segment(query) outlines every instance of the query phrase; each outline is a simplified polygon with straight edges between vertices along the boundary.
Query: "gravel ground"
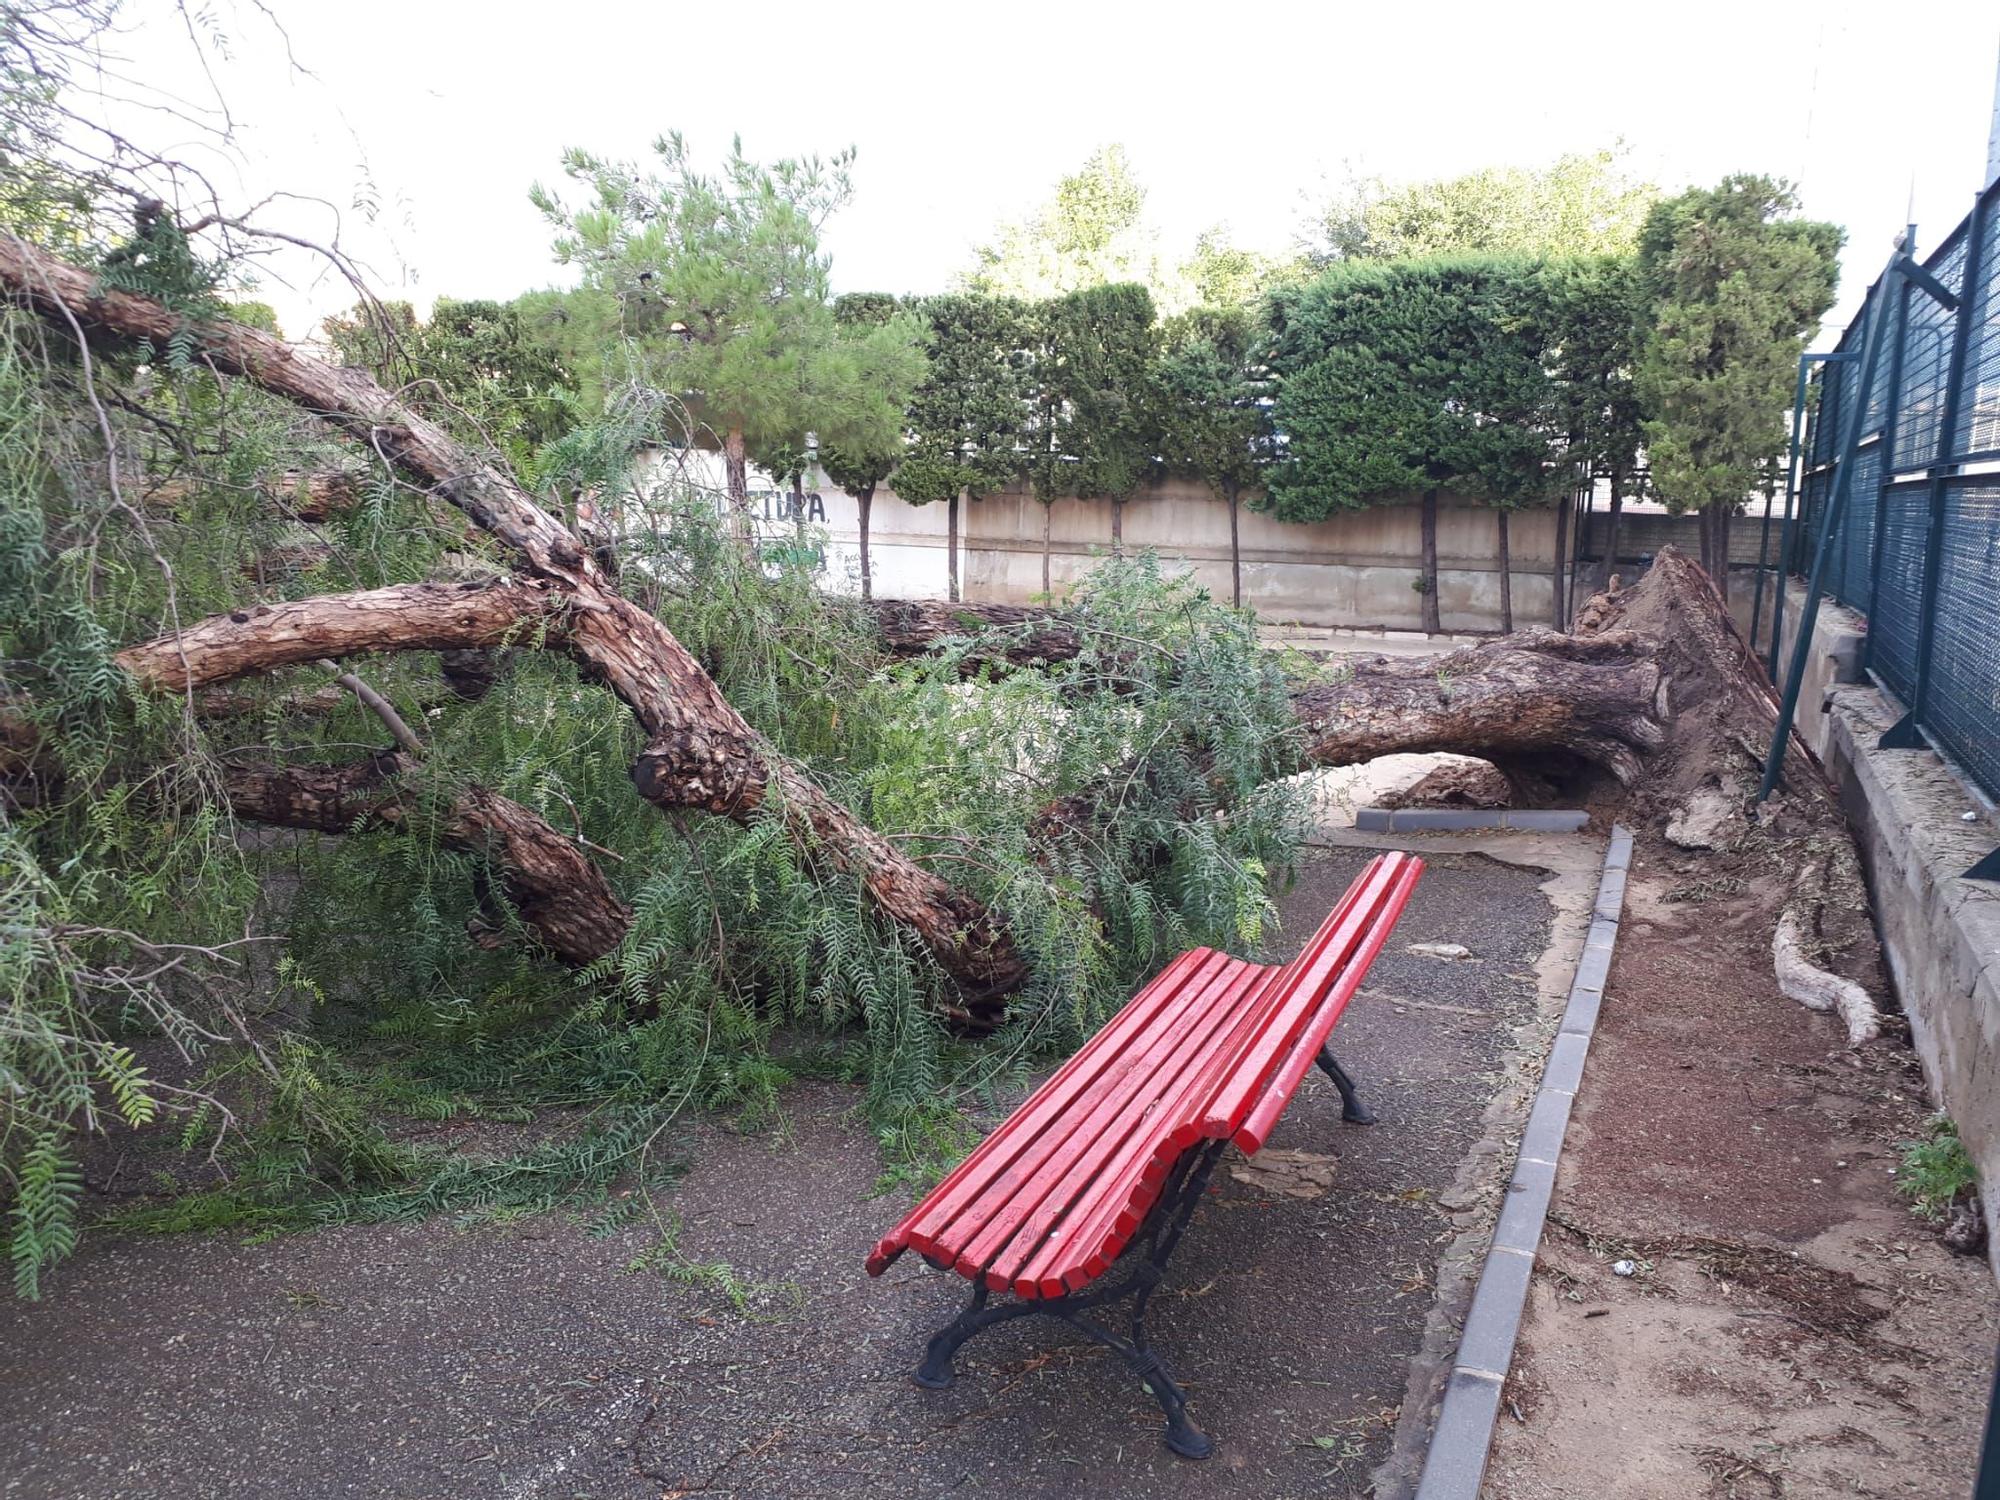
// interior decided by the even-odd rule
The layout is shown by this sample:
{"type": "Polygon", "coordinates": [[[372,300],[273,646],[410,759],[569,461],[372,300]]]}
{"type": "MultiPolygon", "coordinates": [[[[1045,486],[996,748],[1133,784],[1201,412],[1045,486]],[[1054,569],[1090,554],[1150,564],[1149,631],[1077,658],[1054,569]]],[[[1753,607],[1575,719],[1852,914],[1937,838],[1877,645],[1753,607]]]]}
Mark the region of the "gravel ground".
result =
{"type": "MultiPolygon", "coordinates": [[[[8,1497],[493,1496],[607,1500],[692,1496],[1154,1496],[1360,1494],[1386,1454],[1433,1306],[1438,1256],[1464,1225],[1440,1204],[1476,1147],[1516,1029],[1536,1011],[1534,966],[1548,940],[1551,913],[1535,871],[1426,849],[1432,863],[1399,930],[1334,1039],[1382,1122],[1371,1130],[1342,1125],[1332,1086],[1310,1076],[1271,1146],[1339,1156],[1335,1186],[1319,1199],[1286,1198],[1226,1173],[1184,1243],[1154,1317],[1155,1343],[1193,1394],[1193,1414],[1219,1445],[1206,1465],[1177,1461],[1160,1445],[1158,1413],[1122,1367],[1055,1322],[1017,1321],[965,1347],[954,1389],[928,1393],[906,1379],[929,1332],[954,1314],[964,1288],[908,1257],[878,1282],[862,1273],[862,1256],[904,1204],[870,1196],[879,1163],[850,1089],[814,1083],[789,1092],[784,1129],[751,1137],[699,1121],[680,1143],[691,1169],[670,1200],[694,1284],[624,1267],[648,1242],[636,1231],[594,1240],[563,1214],[488,1226],[359,1227],[251,1243],[229,1236],[146,1239],[93,1235],[41,1305],[0,1303],[0,1494],[8,1497]],[[1476,957],[1452,963],[1405,952],[1412,942],[1463,943],[1476,957]]],[[[1316,850],[1283,905],[1289,942],[1308,935],[1370,850],[1316,850]]]]}

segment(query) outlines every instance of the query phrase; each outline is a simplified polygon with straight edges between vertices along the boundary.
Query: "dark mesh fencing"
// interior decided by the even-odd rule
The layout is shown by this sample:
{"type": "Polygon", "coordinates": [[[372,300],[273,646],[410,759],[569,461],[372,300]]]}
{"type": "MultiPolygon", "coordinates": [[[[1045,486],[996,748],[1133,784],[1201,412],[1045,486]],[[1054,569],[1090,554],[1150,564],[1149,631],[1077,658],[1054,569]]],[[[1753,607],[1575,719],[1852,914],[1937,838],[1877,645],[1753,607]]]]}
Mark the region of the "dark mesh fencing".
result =
{"type": "Polygon", "coordinates": [[[1881,531],[1879,561],[1875,584],[1875,611],[1870,615],[1872,664],[1886,687],[1907,703],[1914,697],[1921,633],[1918,628],[1930,521],[1930,485],[1923,483],[1895,485],[1882,491],[1877,520],[1881,531]]]}
{"type": "Polygon", "coordinates": [[[2000,459],[2000,183],[1983,193],[1972,215],[1924,261],[1924,268],[1956,301],[1948,307],[1919,282],[1892,270],[1878,282],[1835,350],[1846,358],[1818,366],[1811,381],[1811,418],[1798,490],[1799,542],[1786,564],[1807,572],[1819,552],[1837,489],[1847,491],[1838,533],[1824,553],[1826,592],[1867,617],[1866,665],[1939,749],[1963,767],[1988,793],[2000,797],[2000,474],[1962,472],[2000,459]],[[1862,369],[1869,309],[1885,297],[1882,344],[1872,373],[1862,369]],[[1841,474],[1843,455],[1851,450],[1851,475],[1841,474]]]}
{"type": "Polygon", "coordinates": [[[2000,482],[1951,480],[1946,486],[1938,610],[1933,621],[1932,668],[1923,716],[1932,732],[1990,793],[2000,788],[2000,639],[1996,639],[1996,622],[2000,622],[2000,482]]]}

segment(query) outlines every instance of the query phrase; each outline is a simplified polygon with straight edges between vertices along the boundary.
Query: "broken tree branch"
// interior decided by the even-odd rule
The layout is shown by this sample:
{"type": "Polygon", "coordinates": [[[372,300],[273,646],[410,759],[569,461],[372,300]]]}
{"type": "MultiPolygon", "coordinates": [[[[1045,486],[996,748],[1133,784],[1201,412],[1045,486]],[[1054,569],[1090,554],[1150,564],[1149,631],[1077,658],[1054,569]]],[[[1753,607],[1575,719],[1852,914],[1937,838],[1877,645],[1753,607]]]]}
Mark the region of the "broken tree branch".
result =
{"type": "MultiPolygon", "coordinates": [[[[521,920],[554,955],[572,965],[586,964],[615,948],[628,931],[632,915],[594,863],[569,839],[531,809],[487,789],[471,785],[455,794],[439,816],[439,835],[450,845],[488,859],[521,920]]],[[[262,768],[224,766],[223,785],[232,810],[240,819],[276,826],[343,834],[361,827],[404,828],[421,812],[421,792],[414,782],[415,761],[400,753],[384,753],[345,765],[262,768]]]]}
{"type": "MultiPolygon", "coordinates": [[[[395,399],[362,369],[330,365],[263,331],[223,321],[195,324],[151,298],[104,286],[94,273],[37,249],[15,235],[0,235],[0,288],[62,329],[74,325],[92,338],[160,344],[189,334],[215,370],[242,378],[327,420],[435,498],[454,507],[512,551],[522,572],[566,594],[569,649],[626,704],[649,741],[633,772],[640,794],[664,809],[692,806],[747,822],[768,806],[803,853],[856,876],[885,917],[913,932],[990,1020],[999,1009],[992,1001],[1023,983],[1027,969],[1008,931],[981,904],[914,862],[842,806],[759,735],[661,621],[623,596],[580,540],[525,493],[513,479],[395,399]]],[[[340,653],[318,647],[306,660],[340,653]]]]}

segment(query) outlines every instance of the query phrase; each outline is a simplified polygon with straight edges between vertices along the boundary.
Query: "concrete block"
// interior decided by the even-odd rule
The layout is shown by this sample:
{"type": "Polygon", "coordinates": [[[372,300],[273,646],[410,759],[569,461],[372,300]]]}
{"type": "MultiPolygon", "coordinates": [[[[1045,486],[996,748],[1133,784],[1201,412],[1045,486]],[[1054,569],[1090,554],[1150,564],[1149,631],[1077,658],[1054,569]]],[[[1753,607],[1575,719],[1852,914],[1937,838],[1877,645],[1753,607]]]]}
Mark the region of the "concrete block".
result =
{"type": "Polygon", "coordinates": [[[1393,813],[1389,810],[1380,808],[1364,808],[1356,810],[1354,826],[1358,831],[1381,832],[1388,832],[1392,830],[1393,813]]]}
{"type": "Polygon", "coordinates": [[[1572,1095],[1547,1090],[1538,1096],[1524,1131],[1519,1149],[1519,1159],[1541,1161],[1553,1165],[1557,1162],[1564,1139],[1572,1103],[1572,1095]]]}
{"type": "Polygon", "coordinates": [[[1553,1188],[1556,1168],[1551,1163],[1517,1160],[1515,1172],[1510,1180],[1494,1234],[1493,1245],[1498,1249],[1514,1250],[1529,1256],[1536,1254],[1553,1188]]]}
{"type": "Polygon", "coordinates": [[[1578,987],[1572,989],[1559,1029],[1562,1035],[1577,1035],[1588,1038],[1594,1031],[1603,1000],[1603,989],[1578,987]]]}
{"type": "Polygon", "coordinates": [[[1534,1257],[1501,1250],[1487,1257],[1462,1330],[1455,1363],[1460,1371],[1504,1377],[1509,1369],[1534,1264],[1534,1257]]]}
{"type": "Polygon", "coordinates": [[[1489,1376],[1456,1370],[1448,1379],[1417,1491],[1416,1500],[1477,1500],[1499,1408],[1502,1382],[1489,1376]]]}
{"type": "Polygon", "coordinates": [[[1525,831],[1578,832],[1588,824],[1588,813],[1581,810],[1528,809],[1507,811],[1504,815],[1504,827],[1525,831]]]}
{"type": "Polygon", "coordinates": [[[1542,1087],[1575,1094],[1581,1083],[1584,1061],[1588,1046],[1588,1037],[1576,1033],[1560,1032],[1556,1038],[1543,1074],[1542,1087]]]}
{"type": "Polygon", "coordinates": [[[1421,809],[1397,809],[1391,815],[1391,827],[1396,831],[1466,831],[1490,829],[1503,826],[1501,820],[1504,814],[1490,810],[1425,808],[1421,809]]]}

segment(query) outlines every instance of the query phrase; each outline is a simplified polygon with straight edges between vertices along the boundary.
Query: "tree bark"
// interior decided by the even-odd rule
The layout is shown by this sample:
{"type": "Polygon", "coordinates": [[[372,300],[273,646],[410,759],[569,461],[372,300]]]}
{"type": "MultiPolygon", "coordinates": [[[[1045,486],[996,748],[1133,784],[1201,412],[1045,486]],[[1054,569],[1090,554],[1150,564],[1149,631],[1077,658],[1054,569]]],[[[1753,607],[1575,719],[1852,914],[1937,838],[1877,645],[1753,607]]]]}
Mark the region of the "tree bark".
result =
{"type": "Polygon", "coordinates": [[[872,581],[870,543],[871,512],[875,486],[871,484],[864,487],[856,494],[857,508],[861,595],[864,602],[872,599],[872,581]]]}
{"type": "Polygon", "coordinates": [[[1618,532],[1623,500],[1622,489],[1622,476],[1615,468],[1611,474],[1611,492],[1604,552],[1604,576],[1601,582],[1602,587],[1609,588],[1611,576],[1616,572],[1618,532]]]}
{"type": "Polygon", "coordinates": [[[1083,649],[1083,636],[1075,623],[1056,611],[1043,608],[981,603],[954,603],[930,600],[874,600],[870,607],[888,654],[899,659],[915,658],[936,650],[947,638],[984,636],[994,632],[1006,632],[1004,639],[984,643],[961,658],[960,671],[969,678],[989,669],[1032,668],[1075,658],[1083,649]]]}
{"type": "MultiPolygon", "coordinates": [[[[470,786],[456,794],[440,816],[439,833],[448,844],[489,860],[519,918],[554,955],[572,965],[585,965],[615,948],[628,932],[632,915],[594,863],[576,845],[529,808],[482,787],[470,786]]],[[[223,787],[234,814],[248,822],[344,834],[358,827],[405,828],[420,813],[420,793],[413,780],[414,764],[406,755],[386,752],[345,765],[274,768],[223,767],[223,787]]]]}
{"type": "Polygon", "coordinates": [[[1431,658],[1354,658],[1349,676],[1294,693],[1291,704],[1305,731],[1304,756],[1318,767],[1352,764],[1389,754],[1442,751],[1506,760],[1561,749],[1602,767],[1627,784],[1637,779],[1644,755],[1664,742],[1654,699],[1661,680],[1651,641],[1629,631],[1581,638],[1533,629],[1431,658]]]}
{"type": "Polygon", "coordinates": [[[1504,506],[1496,508],[1497,549],[1500,574],[1500,609],[1502,634],[1512,635],[1514,629],[1513,622],[1511,587],[1510,514],[1504,506]]]}
{"type": "Polygon", "coordinates": [[[1567,569],[1571,513],[1575,502],[1573,496],[1564,495],[1557,504],[1555,514],[1556,522],[1552,579],[1552,627],[1563,631],[1568,625],[1567,596],[1569,579],[1567,569]]]}
{"type": "Polygon", "coordinates": [[[1122,555],[1122,518],[1124,503],[1122,498],[1114,497],[1112,501],[1111,530],[1111,551],[1114,556],[1122,555]]]}
{"type": "Polygon", "coordinates": [[[1441,614],[1438,596],[1438,553],[1437,549],[1438,491],[1434,488],[1424,491],[1421,506],[1421,532],[1423,591],[1422,620],[1424,630],[1431,634],[1441,633],[1441,614]]]}
{"type": "Polygon", "coordinates": [[[1240,608],[1242,604],[1242,591],[1239,524],[1240,488],[1231,482],[1225,485],[1225,497],[1228,507],[1230,534],[1230,550],[1233,606],[1240,608]]]}
{"type": "Polygon", "coordinates": [[[424,583],[270,604],[257,604],[195,622],[179,631],[123,649],[114,658],[144,687],[153,692],[187,692],[255,673],[321,659],[414,650],[456,651],[495,646],[543,628],[560,639],[565,594],[537,580],[489,580],[452,585],[424,583]]]}
{"type": "Polygon", "coordinates": [[[956,602],[961,596],[959,569],[959,532],[961,492],[948,498],[947,507],[948,528],[947,537],[947,567],[948,599],[956,602]]]}
{"type": "Polygon", "coordinates": [[[1044,528],[1041,565],[1041,589],[1044,599],[1053,598],[1051,566],[1052,538],[1052,503],[1045,501],[1043,505],[1044,511],[1044,528]]]}
{"type": "MultiPolygon", "coordinates": [[[[260,476],[257,482],[258,495],[297,521],[320,524],[351,512],[360,502],[366,485],[366,474],[344,470],[316,471],[284,470],[260,476]]],[[[185,479],[169,477],[149,484],[143,494],[143,506],[149,511],[162,514],[172,513],[195,493],[196,487],[185,479]]]]}
{"type": "Polygon", "coordinates": [[[94,273],[32,248],[16,236],[0,235],[0,286],[63,332],[77,326],[90,336],[163,345],[177,334],[192,334],[203,358],[222,374],[240,376],[344,429],[435,499],[453,506],[514,553],[523,571],[565,599],[565,644],[593,676],[623,700],[649,742],[633,771],[640,794],[664,809],[699,808],[747,822],[766,809],[776,813],[799,851],[856,877],[885,918],[912,931],[989,1018],[999,1010],[994,1001],[1026,980],[1026,966],[1010,936],[993,915],[875,833],[763,740],[662,622],[621,594],[578,538],[541,508],[506,474],[391,397],[362,369],[329,365],[260,330],[228,322],[186,325],[182,316],[150,298],[105,287],[94,273]]]}
{"type": "Polygon", "coordinates": [[[745,435],[742,429],[731,427],[725,437],[725,482],[729,503],[741,529],[748,530],[749,500],[747,484],[747,457],[745,435]]]}

